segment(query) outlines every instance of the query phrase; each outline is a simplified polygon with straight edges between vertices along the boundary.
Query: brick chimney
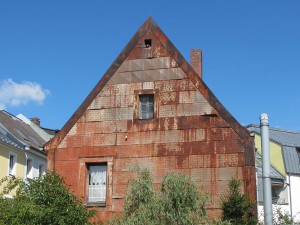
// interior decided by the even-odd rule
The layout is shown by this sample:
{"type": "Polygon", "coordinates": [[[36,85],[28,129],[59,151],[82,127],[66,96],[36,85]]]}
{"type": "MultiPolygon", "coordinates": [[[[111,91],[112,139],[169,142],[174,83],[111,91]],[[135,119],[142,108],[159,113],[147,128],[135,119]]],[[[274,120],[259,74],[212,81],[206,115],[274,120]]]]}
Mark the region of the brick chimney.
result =
{"type": "Polygon", "coordinates": [[[40,126],[40,119],[36,117],[34,117],[30,119],[31,121],[32,122],[38,126],[40,126]]]}
{"type": "Polygon", "coordinates": [[[192,49],[190,53],[190,63],[193,68],[195,71],[200,77],[202,80],[202,50],[200,49],[192,49]]]}

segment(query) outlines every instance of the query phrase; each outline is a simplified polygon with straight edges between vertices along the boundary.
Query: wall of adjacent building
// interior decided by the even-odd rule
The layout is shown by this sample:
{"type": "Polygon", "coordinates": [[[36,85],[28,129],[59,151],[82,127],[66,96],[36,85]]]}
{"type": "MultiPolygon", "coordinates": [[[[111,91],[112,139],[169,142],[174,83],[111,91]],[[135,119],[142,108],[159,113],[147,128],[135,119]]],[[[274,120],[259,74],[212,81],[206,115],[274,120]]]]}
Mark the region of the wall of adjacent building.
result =
{"type": "Polygon", "coordinates": [[[296,222],[300,223],[300,199],[299,195],[300,185],[300,175],[291,175],[290,178],[289,182],[290,184],[291,190],[292,204],[293,216],[295,216],[295,222],[296,222]]]}
{"type": "MultiPolygon", "coordinates": [[[[10,152],[16,155],[17,155],[16,170],[16,177],[24,178],[24,171],[25,173],[24,167],[25,159],[24,152],[20,150],[17,150],[4,144],[0,143],[0,178],[2,178],[9,175],[9,154],[10,152]]],[[[15,191],[14,191],[10,194],[13,195],[15,194],[15,191]]],[[[1,191],[3,187],[0,187],[0,189],[1,191]]]]}
{"type": "MultiPolygon", "coordinates": [[[[285,168],[284,163],[283,155],[281,147],[281,145],[272,141],[270,141],[270,161],[273,167],[277,169],[282,175],[286,176],[285,168]]],[[[261,136],[257,134],[255,134],[255,147],[260,154],[261,155],[262,155],[261,144],[261,136]]]]}
{"type": "MultiPolygon", "coordinates": [[[[28,178],[35,178],[39,176],[39,165],[42,164],[44,165],[44,169],[46,172],[47,166],[47,161],[46,156],[45,156],[40,153],[35,153],[35,154],[28,152],[26,152],[26,157],[32,159],[33,163],[32,171],[31,175],[32,176],[28,178]]],[[[27,166],[25,163],[26,167],[26,171],[27,170],[27,166]]]]}

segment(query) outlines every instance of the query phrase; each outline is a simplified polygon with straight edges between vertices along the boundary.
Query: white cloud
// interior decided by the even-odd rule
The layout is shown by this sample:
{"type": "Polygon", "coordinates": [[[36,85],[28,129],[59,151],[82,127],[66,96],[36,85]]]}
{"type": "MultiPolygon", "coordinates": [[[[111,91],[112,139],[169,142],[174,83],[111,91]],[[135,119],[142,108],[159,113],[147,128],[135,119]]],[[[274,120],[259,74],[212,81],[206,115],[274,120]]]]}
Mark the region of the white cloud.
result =
{"type": "Polygon", "coordinates": [[[50,94],[50,91],[46,89],[43,89],[40,84],[33,82],[25,81],[21,83],[17,83],[15,82],[11,79],[7,79],[1,82],[0,83],[0,108],[5,108],[8,106],[13,106],[26,105],[31,102],[34,102],[38,104],[43,104],[44,100],[45,100],[46,96],[50,94]]]}

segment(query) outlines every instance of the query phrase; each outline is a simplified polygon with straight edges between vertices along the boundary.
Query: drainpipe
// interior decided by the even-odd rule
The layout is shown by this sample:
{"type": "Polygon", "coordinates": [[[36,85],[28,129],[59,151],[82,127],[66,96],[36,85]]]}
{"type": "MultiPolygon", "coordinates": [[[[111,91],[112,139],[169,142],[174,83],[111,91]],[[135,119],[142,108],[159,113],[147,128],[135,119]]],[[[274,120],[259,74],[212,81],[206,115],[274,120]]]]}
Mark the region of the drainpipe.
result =
{"type": "Polygon", "coordinates": [[[267,225],[272,225],[272,199],[271,186],[270,165],[270,155],[269,134],[269,124],[268,115],[266,114],[261,114],[260,121],[261,136],[262,156],[262,167],[263,185],[263,189],[264,211],[264,223],[267,225]]]}

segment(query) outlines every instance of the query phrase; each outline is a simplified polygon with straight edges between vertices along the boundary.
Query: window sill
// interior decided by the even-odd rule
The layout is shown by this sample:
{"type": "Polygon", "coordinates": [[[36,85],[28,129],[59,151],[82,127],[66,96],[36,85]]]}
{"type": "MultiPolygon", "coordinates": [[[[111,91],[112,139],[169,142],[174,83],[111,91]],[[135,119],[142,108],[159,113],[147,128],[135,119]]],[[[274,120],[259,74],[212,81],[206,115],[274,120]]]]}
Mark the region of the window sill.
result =
{"type": "Polygon", "coordinates": [[[89,208],[98,207],[106,207],[106,202],[96,202],[94,203],[87,203],[85,206],[89,208]]]}
{"type": "Polygon", "coordinates": [[[152,122],[154,121],[154,118],[148,119],[142,119],[138,118],[136,121],[140,124],[152,122]]]}
{"type": "Polygon", "coordinates": [[[7,175],[12,178],[16,178],[16,175],[12,174],[7,175]]]}

